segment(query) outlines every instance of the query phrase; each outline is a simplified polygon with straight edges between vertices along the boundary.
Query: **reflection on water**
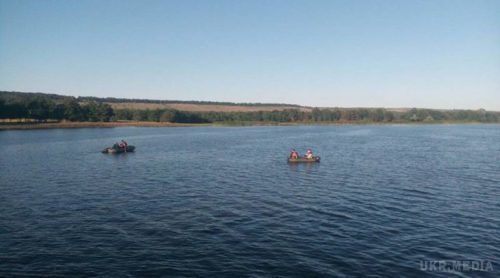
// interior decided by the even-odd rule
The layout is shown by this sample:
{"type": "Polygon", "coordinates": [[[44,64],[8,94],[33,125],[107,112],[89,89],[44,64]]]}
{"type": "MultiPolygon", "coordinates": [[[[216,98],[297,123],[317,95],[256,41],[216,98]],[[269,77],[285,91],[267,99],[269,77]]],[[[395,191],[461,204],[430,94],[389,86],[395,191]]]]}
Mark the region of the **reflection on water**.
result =
{"type": "Polygon", "coordinates": [[[314,173],[313,172],[314,169],[318,169],[320,167],[320,163],[288,163],[289,166],[292,171],[303,171],[308,174],[314,173]]]}

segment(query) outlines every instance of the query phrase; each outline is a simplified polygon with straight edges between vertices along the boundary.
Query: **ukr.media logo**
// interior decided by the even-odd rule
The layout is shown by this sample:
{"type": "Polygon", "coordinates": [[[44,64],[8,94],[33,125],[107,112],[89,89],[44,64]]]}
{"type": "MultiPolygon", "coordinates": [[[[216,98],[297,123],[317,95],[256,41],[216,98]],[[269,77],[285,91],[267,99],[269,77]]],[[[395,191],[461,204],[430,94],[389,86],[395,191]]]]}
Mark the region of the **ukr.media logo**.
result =
{"type": "Polygon", "coordinates": [[[471,272],[475,271],[484,272],[489,272],[493,271],[493,262],[486,260],[421,260],[420,263],[420,268],[422,271],[439,272],[471,272]]]}

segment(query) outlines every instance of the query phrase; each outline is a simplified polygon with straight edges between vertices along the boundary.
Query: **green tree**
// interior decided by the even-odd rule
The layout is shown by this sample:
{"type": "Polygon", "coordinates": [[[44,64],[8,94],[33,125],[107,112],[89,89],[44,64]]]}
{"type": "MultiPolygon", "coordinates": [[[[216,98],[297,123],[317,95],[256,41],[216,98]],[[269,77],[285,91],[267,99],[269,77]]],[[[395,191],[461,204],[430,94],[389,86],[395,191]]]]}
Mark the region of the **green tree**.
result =
{"type": "Polygon", "coordinates": [[[395,117],[394,113],[390,111],[384,110],[384,121],[391,122],[395,119],[395,117]]]}
{"type": "Polygon", "coordinates": [[[148,117],[148,113],[147,110],[133,110],[133,115],[132,119],[135,121],[147,121],[148,117]]]}
{"type": "Polygon", "coordinates": [[[64,104],[56,104],[51,114],[50,118],[52,119],[59,120],[63,120],[65,117],[65,108],[64,104]]]}
{"type": "Polygon", "coordinates": [[[3,99],[0,99],[0,119],[2,119],[7,118],[7,114],[8,108],[3,99]]]}
{"type": "Polygon", "coordinates": [[[55,106],[54,102],[44,98],[39,98],[38,97],[28,100],[28,101],[26,105],[27,113],[28,118],[39,120],[44,120],[48,119],[51,113],[55,106]]]}
{"type": "Polygon", "coordinates": [[[119,110],[114,110],[115,121],[116,120],[124,120],[129,121],[133,120],[133,116],[134,112],[132,110],[128,109],[117,109],[119,110]]]}
{"type": "Polygon", "coordinates": [[[380,109],[376,109],[372,111],[371,110],[370,116],[370,120],[377,122],[380,122],[384,120],[384,109],[378,108],[380,109]]]}
{"type": "Polygon", "coordinates": [[[69,120],[72,121],[83,121],[84,119],[84,111],[77,101],[74,99],[70,99],[72,100],[67,100],[63,103],[64,109],[64,118],[69,120]]]}
{"type": "Polygon", "coordinates": [[[164,110],[159,119],[160,122],[173,122],[175,118],[175,112],[171,110],[164,110]]]}
{"type": "Polygon", "coordinates": [[[87,120],[97,122],[97,121],[106,122],[110,121],[111,117],[114,115],[113,110],[109,104],[101,103],[93,101],[90,101],[84,108],[88,111],[87,116],[87,120]]]}

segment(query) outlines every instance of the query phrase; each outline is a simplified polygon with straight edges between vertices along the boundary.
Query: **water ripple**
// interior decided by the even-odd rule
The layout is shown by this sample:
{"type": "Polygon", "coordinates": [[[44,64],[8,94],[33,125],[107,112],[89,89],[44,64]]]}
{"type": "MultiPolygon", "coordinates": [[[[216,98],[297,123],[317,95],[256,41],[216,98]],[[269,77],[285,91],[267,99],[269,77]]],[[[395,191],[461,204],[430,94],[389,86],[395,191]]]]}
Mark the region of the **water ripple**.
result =
{"type": "Polygon", "coordinates": [[[434,273],[420,271],[420,260],[491,260],[495,268],[493,273],[480,273],[498,277],[500,210],[500,130],[498,125],[431,126],[395,125],[391,126],[323,126],[216,128],[129,128],[0,132],[0,276],[249,276],[341,277],[362,276],[384,277],[403,276],[467,277],[470,273],[434,273]],[[301,150],[311,147],[322,156],[321,164],[291,165],[286,163],[286,156],[291,147],[301,150]],[[123,137],[138,147],[136,153],[119,156],[103,156],[98,150],[123,137]]]}

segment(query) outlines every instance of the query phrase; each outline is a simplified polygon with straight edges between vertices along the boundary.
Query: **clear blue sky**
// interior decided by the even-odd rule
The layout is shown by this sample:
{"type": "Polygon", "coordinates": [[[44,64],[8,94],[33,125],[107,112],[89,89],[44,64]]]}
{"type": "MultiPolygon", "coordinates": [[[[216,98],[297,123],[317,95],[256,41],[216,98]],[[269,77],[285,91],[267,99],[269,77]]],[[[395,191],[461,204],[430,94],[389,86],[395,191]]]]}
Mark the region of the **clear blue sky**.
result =
{"type": "Polygon", "coordinates": [[[482,108],[500,111],[500,1],[457,0],[449,1],[381,1],[291,1],[221,1],[217,0],[181,1],[45,1],[0,0],[0,90],[34,91],[86,96],[248,102],[280,102],[317,106],[372,107],[482,108]]]}

